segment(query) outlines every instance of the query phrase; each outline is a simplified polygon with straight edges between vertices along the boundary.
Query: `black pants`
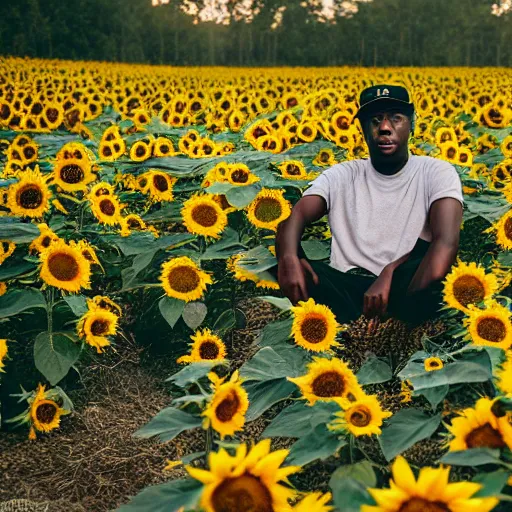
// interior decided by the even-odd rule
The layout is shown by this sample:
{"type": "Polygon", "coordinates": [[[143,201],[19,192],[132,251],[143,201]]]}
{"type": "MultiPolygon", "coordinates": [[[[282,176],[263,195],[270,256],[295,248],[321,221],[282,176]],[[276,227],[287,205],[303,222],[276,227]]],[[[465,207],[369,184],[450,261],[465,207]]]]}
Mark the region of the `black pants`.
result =
{"type": "MultiPolygon", "coordinates": [[[[315,302],[327,305],[335,313],[338,323],[347,323],[360,317],[363,312],[364,294],[378,277],[368,271],[363,271],[364,275],[360,275],[357,268],[346,272],[342,272],[322,262],[308,260],[319,279],[319,284],[315,286],[310,279],[307,284],[309,296],[313,298],[315,302]]],[[[434,317],[441,306],[443,285],[442,280],[434,281],[427,288],[406,297],[407,289],[420,263],[428,250],[430,243],[419,238],[407,261],[398,266],[393,273],[392,281],[387,311],[388,316],[402,320],[414,326],[434,317]]],[[[306,257],[302,252],[299,257],[306,257]]],[[[277,266],[273,270],[277,274],[277,266]]]]}

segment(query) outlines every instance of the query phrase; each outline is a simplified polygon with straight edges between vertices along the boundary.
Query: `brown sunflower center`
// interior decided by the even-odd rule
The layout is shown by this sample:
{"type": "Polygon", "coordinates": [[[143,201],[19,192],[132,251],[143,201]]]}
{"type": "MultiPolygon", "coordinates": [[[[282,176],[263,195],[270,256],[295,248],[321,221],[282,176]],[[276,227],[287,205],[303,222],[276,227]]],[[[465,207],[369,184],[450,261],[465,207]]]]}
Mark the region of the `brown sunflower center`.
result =
{"type": "Polygon", "coordinates": [[[166,154],[170,152],[170,147],[166,144],[162,144],[159,146],[159,150],[162,154],[166,154]]]}
{"type": "Polygon", "coordinates": [[[164,192],[168,190],[169,189],[169,185],[167,179],[162,175],[158,174],[153,176],[153,184],[156,189],[160,192],[164,192]]]}
{"type": "Polygon", "coordinates": [[[70,164],[64,166],[61,170],[60,174],[61,178],[65,183],[72,184],[80,183],[84,178],[85,175],[84,172],[80,166],[75,164],[70,164]]]}
{"type": "Polygon", "coordinates": [[[236,392],[232,391],[227,397],[222,400],[215,410],[215,414],[218,420],[222,422],[226,422],[230,421],[239,409],[240,401],[236,392]]]}
{"type": "Polygon", "coordinates": [[[371,421],[372,417],[371,412],[365,407],[358,407],[349,413],[349,423],[357,427],[365,427],[369,425],[371,421]]]}
{"type": "Polygon", "coordinates": [[[438,361],[434,360],[428,362],[428,367],[431,368],[437,368],[441,365],[440,364],[438,361]]]}
{"type": "Polygon", "coordinates": [[[145,146],[141,145],[138,145],[135,151],[136,156],[140,158],[141,157],[142,157],[146,154],[146,150],[145,146]]]}
{"type": "Polygon", "coordinates": [[[28,184],[22,188],[18,191],[17,198],[17,204],[26,209],[36,209],[40,207],[43,201],[43,194],[41,189],[38,185],[34,184],[28,184]]]}
{"type": "Polygon", "coordinates": [[[504,224],[504,232],[505,236],[508,240],[512,241],[512,217],[508,217],[510,218],[507,218],[504,224]]]}
{"type": "Polygon", "coordinates": [[[41,246],[47,248],[50,244],[51,240],[52,240],[50,236],[47,235],[43,237],[41,241],[41,246]]]}
{"type": "Polygon", "coordinates": [[[108,332],[109,327],[109,323],[107,320],[101,319],[97,319],[92,322],[91,327],[91,333],[95,336],[101,336],[106,335],[104,334],[108,332]]]}
{"type": "Polygon", "coordinates": [[[71,281],[78,277],[80,270],[78,262],[75,257],[70,254],[59,252],[51,255],[48,260],[48,267],[49,271],[54,278],[60,281],[71,281]]]}
{"type": "Polygon", "coordinates": [[[133,218],[133,217],[128,219],[128,226],[133,229],[142,229],[142,225],[140,220],[137,218],[133,218]]]}
{"type": "Polygon", "coordinates": [[[116,212],[116,209],[114,204],[110,199],[106,198],[100,201],[99,206],[100,210],[104,215],[109,216],[114,216],[116,212]]]}
{"type": "Polygon", "coordinates": [[[50,107],[46,109],[46,116],[48,120],[52,123],[56,122],[58,118],[59,114],[59,110],[55,108],[51,107],[50,107]]]}
{"type": "Polygon", "coordinates": [[[324,341],[328,331],[326,322],[324,318],[318,317],[308,317],[302,322],[301,329],[301,334],[304,339],[309,343],[316,344],[324,341]]]}
{"type": "Polygon", "coordinates": [[[456,154],[456,149],[453,147],[448,147],[446,155],[447,153],[448,158],[453,158],[456,154]]]}
{"type": "Polygon", "coordinates": [[[213,360],[216,359],[219,353],[219,348],[215,342],[207,340],[200,344],[199,352],[201,359],[213,360]]]}
{"type": "Polygon", "coordinates": [[[451,510],[445,503],[439,502],[432,502],[418,497],[414,497],[403,503],[398,512],[450,512],[451,510]]]}
{"type": "Polygon", "coordinates": [[[322,397],[337,397],[342,396],[345,389],[345,382],[342,376],[337,371],[327,371],[316,377],[312,384],[313,393],[317,396],[322,397]]]}
{"type": "Polygon", "coordinates": [[[112,155],[112,151],[111,151],[110,147],[107,146],[103,146],[101,149],[102,154],[107,157],[110,157],[112,155]]]}
{"type": "Polygon", "coordinates": [[[267,487],[262,483],[260,479],[252,475],[246,473],[238,477],[230,479],[225,479],[214,491],[211,498],[212,506],[214,512],[274,512],[274,508],[272,502],[272,497],[267,487]]]}
{"type": "Polygon", "coordinates": [[[57,412],[57,408],[55,404],[51,403],[44,403],[36,407],[36,416],[38,421],[43,424],[48,424],[52,422],[57,412]]]}
{"type": "Polygon", "coordinates": [[[324,163],[328,162],[330,157],[329,153],[325,152],[322,152],[320,155],[319,160],[323,163],[324,163]]]}
{"type": "Polygon", "coordinates": [[[295,164],[289,164],[287,167],[287,174],[294,176],[300,175],[301,174],[301,170],[300,167],[295,164]]]}
{"type": "Polygon", "coordinates": [[[302,129],[302,134],[307,137],[310,137],[312,134],[313,133],[311,128],[307,126],[302,129]]]}
{"type": "Polygon", "coordinates": [[[453,294],[458,302],[464,306],[471,304],[476,304],[482,301],[485,296],[485,289],[481,281],[474,276],[466,275],[462,275],[461,277],[457,278],[453,284],[453,294]]]}
{"type": "Polygon", "coordinates": [[[506,326],[500,319],[492,317],[484,318],[478,321],[477,332],[479,336],[487,341],[498,343],[504,339],[506,335],[506,326]]]}
{"type": "Polygon", "coordinates": [[[206,227],[210,227],[215,225],[218,218],[216,209],[213,206],[205,204],[200,204],[192,209],[191,216],[194,221],[201,226],[206,227]]]}
{"type": "Polygon", "coordinates": [[[180,293],[188,293],[197,289],[200,283],[200,278],[196,270],[187,266],[177,266],[169,271],[168,280],[169,284],[172,289],[180,293]]]}
{"type": "Polygon", "coordinates": [[[262,222],[266,222],[270,223],[280,218],[282,214],[282,209],[281,205],[277,199],[271,198],[263,198],[258,200],[254,212],[255,218],[262,222]]]}
{"type": "Polygon", "coordinates": [[[25,158],[27,159],[31,159],[35,154],[35,149],[31,146],[27,146],[23,148],[23,153],[25,158]]]}
{"type": "Polygon", "coordinates": [[[236,169],[231,175],[231,179],[236,183],[245,183],[247,182],[249,178],[249,174],[245,170],[241,169],[236,169]]]}
{"type": "Polygon", "coordinates": [[[486,424],[473,430],[466,436],[465,440],[468,448],[481,448],[479,447],[498,449],[505,447],[505,443],[500,432],[492,427],[488,422],[486,424]]]}

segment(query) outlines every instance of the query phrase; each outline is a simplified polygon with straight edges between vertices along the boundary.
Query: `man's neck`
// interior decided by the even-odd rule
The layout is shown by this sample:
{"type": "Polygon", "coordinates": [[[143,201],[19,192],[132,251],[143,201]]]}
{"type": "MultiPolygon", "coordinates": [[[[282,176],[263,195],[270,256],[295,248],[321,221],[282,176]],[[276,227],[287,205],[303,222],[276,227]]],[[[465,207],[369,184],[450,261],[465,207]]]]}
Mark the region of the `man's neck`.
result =
{"type": "Polygon", "coordinates": [[[403,158],[398,161],[391,162],[375,161],[370,158],[373,166],[375,170],[381,174],[389,176],[396,174],[404,168],[408,161],[409,157],[409,152],[403,158]]]}

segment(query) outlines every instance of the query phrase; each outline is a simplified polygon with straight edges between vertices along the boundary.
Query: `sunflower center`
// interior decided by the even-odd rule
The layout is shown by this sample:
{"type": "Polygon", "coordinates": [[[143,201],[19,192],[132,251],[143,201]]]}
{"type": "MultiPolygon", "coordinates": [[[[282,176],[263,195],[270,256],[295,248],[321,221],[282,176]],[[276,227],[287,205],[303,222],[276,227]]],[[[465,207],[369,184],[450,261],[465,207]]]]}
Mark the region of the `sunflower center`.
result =
{"type": "Polygon", "coordinates": [[[80,270],[78,262],[72,255],[64,253],[57,253],[50,256],[48,260],[48,265],[49,271],[53,277],[60,281],[71,281],[78,277],[80,270]]]}
{"type": "Polygon", "coordinates": [[[329,161],[330,155],[328,153],[324,152],[320,154],[320,156],[319,160],[323,163],[325,163],[329,161]]]}
{"type": "Polygon", "coordinates": [[[369,425],[371,421],[372,417],[371,412],[365,407],[359,407],[350,412],[349,422],[353,425],[357,427],[365,427],[369,425]]]}
{"type": "Polygon", "coordinates": [[[215,410],[215,414],[218,420],[222,422],[227,422],[231,420],[236,413],[239,407],[240,403],[237,393],[233,391],[226,398],[222,400],[215,410]]]}
{"type": "Polygon", "coordinates": [[[60,173],[62,179],[65,183],[72,184],[80,183],[84,178],[84,172],[81,167],[75,164],[70,164],[63,167],[60,173]]]}
{"type": "Polygon", "coordinates": [[[440,502],[432,502],[418,497],[414,497],[403,503],[398,512],[450,512],[451,509],[444,503],[440,502]]]}
{"type": "Polygon", "coordinates": [[[43,196],[42,191],[40,187],[34,184],[28,184],[21,189],[18,193],[17,198],[17,203],[26,209],[36,209],[41,206],[43,200],[43,196]]]}
{"type": "Polygon", "coordinates": [[[214,491],[211,499],[214,512],[274,512],[272,501],[272,497],[267,487],[263,484],[259,478],[249,474],[245,474],[238,477],[224,480],[214,491]]]}
{"type": "Polygon", "coordinates": [[[504,224],[504,232],[505,236],[507,239],[512,241],[512,217],[508,217],[510,218],[507,218],[504,224]]]}
{"type": "Polygon", "coordinates": [[[500,432],[492,427],[488,422],[486,424],[473,430],[467,435],[465,440],[468,448],[490,448],[499,449],[505,447],[505,443],[500,432]]]}
{"type": "Polygon", "coordinates": [[[41,246],[46,248],[50,245],[51,239],[51,237],[47,235],[48,236],[44,236],[41,241],[41,246]]]}
{"type": "Polygon", "coordinates": [[[280,218],[282,214],[282,209],[279,201],[273,198],[261,198],[257,203],[255,209],[254,214],[257,219],[262,222],[272,222],[280,218]]]}
{"type": "Polygon", "coordinates": [[[231,175],[232,180],[236,183],[245,183],[249,180],[249,175],[245,170],[241,169],[236,169],[231,175]]]}
{"type": "Polygon", "coordinates": [[[29,146],[23,148],[23,153],[26,159],[30,159],[31,158],[35,155],[35,151],[33,147],[29,146]]]}
{"type": "Polygon", "coordinates": [[[301,169],[295,164],[289,164],[287,167],[287,172],[289,175],[296,176],[301,174],[301,169]]]}
{"type": "Polygon", "coordinates": [[[219,349],[216,343],[212,341],[204,341],[199,348],[199,352],[201,359],[205,359],[210,360],[216,359],[219,353],[219,349]]]}
{"type": "Polygon", "coordinates": [[[51,123],[54,123],[58,118],[59,112],[57,109],[49,107],[46,111],[46,115],[48,119],[51,123]]]}
{"type": "Polygon", "coordinates": [[[177,266],[169,271],[168,280],[169,284],[172,289],[180,293],[188,293],[195,290],[200,283],[200,279],[197,273],[193,268],[186,266],[177,266]]]}
{"type": "Polygon", "coordinates": [[[109,216],[114,216],[116,212],[116,210],[115,206],[111,200],[109,199],[104,199],[100,202],[99,207],[100,209],[103,214],[109,216]]]}
{"type": "Polygon", "coordinates": [[[447,151],[447,155],[449,158],[453,158],[454,157],[456,153],[456,149],[453,147],[449,147],[447,151]]]}
{"type": "Polygon", "coordinates": [[[140,145],[136,148],[136,149],[135,153],[137,157],[142,157],[146,154],[146,150],[144,146],[140,145]]]}
{"type": "Polygon", "coordinates": [[[473,276],[463,275],[455,280],[453,284],[453,293],[457,301],[465,307],[469,304],[476,304],[482,301],[485,296],[485,288],[479,279],[473,276]]]}
{"type": "Polygon", "coordinates": [[[92,322],[91,327],[91,333],[95,336],[101,336],[108,332],[109,327],[109,323],[107,320],[101,319],[97,319],[92,322]]]}
{"type": "Polygon", "coordinates": [[[164,176],[160,175],[156,174],[158,175],[153,176],[153,183],[156,189],[160,192],[164,192],[168,190],[169,189],[169,185],[167,180],[164,176]]]}
{"type": "Polygon", "coordinates": [[[48,424],[52,422],[57,412],[57,408],[55,404],[49,403],[43,403],[37,407],[36,412],[36,416],[38,421],[43,424],[48,424]]]}
{"type": "Polygon", "coordinates": [[[191,214],[192,218],[195,222],[201,226],[206,227],[210,227],[215,225],[218,218],[216,209],[212,205],[202,204],[197,206],[192,210],[191,214]]]}
{"type": "Polygon", "coordinates": [[[310,343],[315,344],[322,342],[325,338],[327,334],[327,326],[325,321],[323,318],[315,317],[310,317],[305,319],[302,323],[301,328],[301,333],[303,337],[306,341],[310,343]]]}
{"type": "Polygon", "coordinates": [[[337,397],[342,396],[345,389],[345,382],[341,375],[334,371],[327,371],[315,378],[312,384],[313,393],[317,396],[322,397],[337,397]]]}
{"type": "Polygon", "coordinates": [[[506,328],[504,324],[500,319],[496,318],[482,318],[478,323],[477,328],[477,332],[479,336],[487,341],[498,343],[504,339],[506,335],[506,328]]]}

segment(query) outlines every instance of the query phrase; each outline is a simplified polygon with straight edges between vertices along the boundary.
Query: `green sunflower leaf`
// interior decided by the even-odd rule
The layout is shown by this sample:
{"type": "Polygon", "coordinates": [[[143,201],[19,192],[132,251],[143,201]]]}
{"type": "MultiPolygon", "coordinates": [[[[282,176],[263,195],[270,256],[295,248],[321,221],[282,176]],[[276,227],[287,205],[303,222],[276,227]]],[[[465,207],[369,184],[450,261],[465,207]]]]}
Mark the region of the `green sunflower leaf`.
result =
{"type": "Polygon", "coordinates": [[[145,425],[134,433],[134,437],[145,438],[149,438],[158,436],[161,442],[166,442],[173,439],[182,432],[202,426],[202,419],[200,416],[192,415],[179,409],[168,407],[162,410],[145,425]]]}
{"type": "Polygon", "coordinates": [[[162,315],[169,325],[173,328],[176,324],[180,317],[181,317],[185,307],[186,302],[172,297],[164,296],[159,302],[159,309],[162,315]]]}

